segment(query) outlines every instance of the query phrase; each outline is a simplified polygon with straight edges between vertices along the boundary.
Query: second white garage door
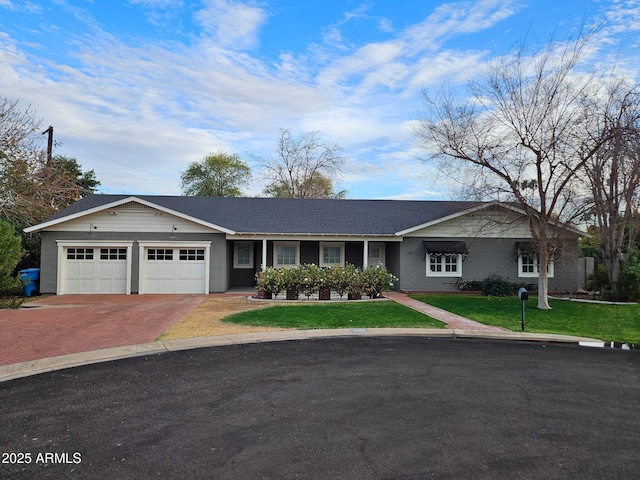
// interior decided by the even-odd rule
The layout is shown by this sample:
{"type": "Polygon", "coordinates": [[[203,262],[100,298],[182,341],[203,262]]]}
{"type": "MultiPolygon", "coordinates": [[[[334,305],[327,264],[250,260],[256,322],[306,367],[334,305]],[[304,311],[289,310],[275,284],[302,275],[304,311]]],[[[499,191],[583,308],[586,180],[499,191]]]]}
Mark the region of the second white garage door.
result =
{"type": "Polygon", "coordinates": [[[209,248],[201,246],[187,246],[183,247],[163,246],[144,246],[141,274],[141,286],[140,293],[151,294],[165,294],[178,293],[182,294],[195,293],[208,293],[208,264],[209,248]]]}

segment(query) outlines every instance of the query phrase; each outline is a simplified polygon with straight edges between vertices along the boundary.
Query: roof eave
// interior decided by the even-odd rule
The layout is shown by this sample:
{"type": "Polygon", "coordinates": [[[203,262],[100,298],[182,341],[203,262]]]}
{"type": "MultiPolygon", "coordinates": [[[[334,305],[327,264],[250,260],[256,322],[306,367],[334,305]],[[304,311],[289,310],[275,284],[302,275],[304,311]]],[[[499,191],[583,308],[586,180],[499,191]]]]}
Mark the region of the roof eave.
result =
{"type": "Polygon", "coordinates": [[[24,229],[24,233],[34,233],[62,223],[96,213],[128,203],[133,201],[154,209],[164,212],[209,228],[215,229],[227,234],[235,234],[235,231],[224,227],[207,222],[202,221],[202,220],[182,213],[135,196],[125,197],[125,198],[96,207],[59,218],[30,227],[24,229]]]}

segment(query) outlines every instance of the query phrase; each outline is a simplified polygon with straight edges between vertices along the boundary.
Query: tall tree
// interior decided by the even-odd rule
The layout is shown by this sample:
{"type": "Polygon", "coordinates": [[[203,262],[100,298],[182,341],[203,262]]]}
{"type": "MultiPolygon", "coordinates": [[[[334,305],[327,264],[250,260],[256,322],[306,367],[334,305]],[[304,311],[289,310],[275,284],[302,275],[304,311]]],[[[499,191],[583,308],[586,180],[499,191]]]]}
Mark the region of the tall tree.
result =
{"type": "Polygon", "coordinates": [[[34,113],[29,106],[23,110],[19,105],[17,100],[13,100],[0,96],[0,218],[4,218],[14,224],[26,225],[32,217],[32,207],[26,199],[34,192],[33,179],[38,173],[42,166],[40,160],[42,138],[40,130],[41,121],[37,120],[34,113]]]}
{"type": "Polygon", "coordinates": [[[598,236],[603,262],[606,268],[611,288],[617,297],[619,291],[618,282],[621,270],[621,258],[632,249],[625,245],[625,240],[634,239],[637,229],[637,212],[640,205],[640,94],[638,87],[623,80],[612,82],[605,111],[605,128],[609,133],[609,139],[599,151],[589,159],[585,166],[587,186],[593,198],[593,212],[598,230],[598,236]]]}
{"type": "Polygon", "coordinates": [[[346,196],[346,191],[335,192],[333,188],[333,182],[341,170],[346,160],[342,155],[342,148],[335,144],[326,144],[321,142],[319,138],[319,132],[313,131],[304,133],[296,138],[289,129],[281,129],[276,152],[265,159],[259,157],[258,162],[262,165],[268,183],[264,191],[267,196],[293,198],[342,198],[346,196]]]}
{"type": "Polygon", "coordinates": [[[61,178],[60,182],[65,182],[69,193],[62,201],[72,203],[90,194],[95,193],[100,185],[100,181],[98,181],[94,169],[83,171],[81,166],[75,158],[58,155],[54,155],[52,161],[52,170],[58,174],[61,178]]]}
{"type": "MultiPolygon", "coordinates": [[[[93,192],[99,184],[93,171],[83,172],[81,167],[75,159],[57,156],[49,163],[42,147],[44,142],[40,126],[42,122],[36,118],[30,107],[22,109],[16,100],[11,100],[0,96],[0,218],[10,222],[19,233],[25,227],[38,223],[87,194],[93,192]]],[[[18,267],[38,265],[39,260],[39,236],[23,236],[23,242],[27,253],[18,267]]]]}
{"type": "Polygon", "coordinates": [[[292,190],[290,182],[271,183],[264,191],[267,196],[277,198],[292,198],[292,192],[302,195],[298,198],[325,198],[342,199],[346,197],[347,191],[343,190],[336,192],[333,186],[333,181],[317,172],[302,185],[296,185],[292,190]]]}
{"type": "Polygon", "coordinates": [[[425,113],[416,132],[420,144],[436,158],[441,158],[441,168],[471,171],[469,188],[479,192],[485,198],[515,201],[527,215],[531,234],[537,245],[539,266],[538,285],[538,308],[549,309],[547,267],[556,247],[552,237],[557,229],[549,226],[560,220],[571,221],[580,196],[574,184],[577,174],[598,151],[606,140],[597,98],[600,84],[595,76],[579,69],[591,40],[588,34],[575,39],[562,42],[550,41],[540,53],[528,55],[524,43],[511,55],[497,57],[489,64],[486,73],[469,82],[469,98],[460,102],[451,94],[434,98],[425,93],[425,113]]]}
{"type": "Polygon", "coordinates": [[[15,268],[24,253],[22,249],[20,236],[16,235],[13,226],[4,220],[0,220],[0,296],[6,293],[20,284],[15,277],[15,268]]]}
{"type": "Polygon", "coordinates": [[[181,188],[185,195],[237,197],[243,195],[240,187],[248,184],[251,177],[250,167],[237,155],[220,152],[207,155],[202,161],[190,163],[187,168],[181,175],[181,188]]]}

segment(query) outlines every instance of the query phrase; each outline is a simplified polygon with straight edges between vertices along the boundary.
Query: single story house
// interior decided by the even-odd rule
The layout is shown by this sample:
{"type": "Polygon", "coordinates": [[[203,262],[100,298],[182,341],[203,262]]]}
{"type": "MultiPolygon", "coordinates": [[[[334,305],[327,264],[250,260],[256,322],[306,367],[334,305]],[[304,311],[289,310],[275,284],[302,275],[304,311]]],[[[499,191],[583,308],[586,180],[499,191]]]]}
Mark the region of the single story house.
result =
{"type": "MultiPolygon", "coordinates": [[[[45,294],[136,293],[203,293],[224,292],[233,287],[254,287],[256,273],[264,266],[284,267],[306,263],[324,266],[349,263],[359,266],[382,264],[399,278],[396,288],[403,291],[456,291],[460,281],[482,280],[494,274],[522,284],[537,283],[538,268],[535,248],[523,212],[511,205],[494,202],[359,200],[103,195],[95,194],[82,199],[40,224],[27,228],[25,232],[41,232],[40,292],[45,294]]],[[[566,229],[562,255],[556,255],[549,267],[549,291],[574,291],[582,286],[584,276],[578,257],[577,239],[584,233],[574,229],[566,229]]]]}

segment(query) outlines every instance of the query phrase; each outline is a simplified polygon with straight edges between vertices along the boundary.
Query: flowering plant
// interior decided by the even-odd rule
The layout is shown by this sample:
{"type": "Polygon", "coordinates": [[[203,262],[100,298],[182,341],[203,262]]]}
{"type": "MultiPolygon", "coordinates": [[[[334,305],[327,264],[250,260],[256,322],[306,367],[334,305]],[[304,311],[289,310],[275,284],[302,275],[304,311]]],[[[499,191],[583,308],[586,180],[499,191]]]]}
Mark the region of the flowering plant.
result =
{"type": "Polygon", "coordinates": [[[268,266],[266,269],[256,274],[256,279],[258,290],[264,291],[266,293],[272,293],[277,296],[284,288],[284,280],[282,272],[279,270],[268,266]]]}
{"type": "Polygon", "coordinates": [[[374,266],[369,266],[362,270],[363,292],[371,298],[378,298],[382,292],[382,291],[392,289],[398,279],[398,278],[391,274],[383,265],[379,264],[374,266]]]}

